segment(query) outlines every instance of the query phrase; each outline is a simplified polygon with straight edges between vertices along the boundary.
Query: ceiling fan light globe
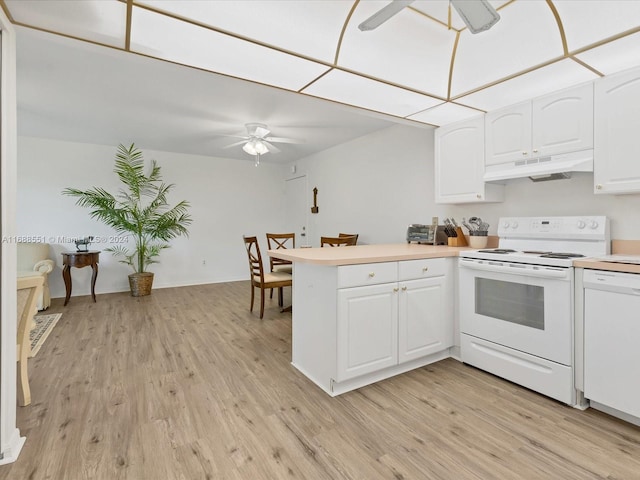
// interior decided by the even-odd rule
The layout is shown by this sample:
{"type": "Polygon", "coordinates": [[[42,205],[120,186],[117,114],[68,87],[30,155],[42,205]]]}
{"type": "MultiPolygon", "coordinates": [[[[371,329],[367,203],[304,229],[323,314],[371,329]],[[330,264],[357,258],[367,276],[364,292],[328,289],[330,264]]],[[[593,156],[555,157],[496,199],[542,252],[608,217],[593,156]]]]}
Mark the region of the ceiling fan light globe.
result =
{"type": "Polygon", "coordinates": [[[254,147],[257,154],[261,155],[265,154],[269,152],[269,150],[267,146],[264,142],[257,140],[256,139],[255,145],[254,147]]]}
{"type": "Polygon", "coordinates": [[[251,155],[261,155],[265,154],[269,152],[269,150],[267,146],[264,142],[259,139],[252,138],[243,145],[242,149],[247,153],[251,155]]]}
{"type": "Polygon", "coordinates": [[[251,140],[249,141],[243,145],[242,149],[247,153],[250,155],[256,155],[257,151],[255,145],[255,141],[251,140]]]}

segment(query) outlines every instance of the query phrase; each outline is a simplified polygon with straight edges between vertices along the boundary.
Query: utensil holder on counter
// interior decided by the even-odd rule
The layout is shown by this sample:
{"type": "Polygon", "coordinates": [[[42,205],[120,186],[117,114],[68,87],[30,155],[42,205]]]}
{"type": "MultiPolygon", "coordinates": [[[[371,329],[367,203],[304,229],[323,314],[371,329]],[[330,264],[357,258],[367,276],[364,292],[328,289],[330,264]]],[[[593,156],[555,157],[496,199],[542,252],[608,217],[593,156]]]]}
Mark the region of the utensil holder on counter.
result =
{"type": "Polygon", "coordinates": [[[454,246],[459,247],[468,246],[468,244],[465,236],[463,232],[461,227],[456,227],[456,232],[457,236],[455,237],[448,237],[448,246],[454,246]]]}
{"type": "Polygon", "coordinates": [[[481,249],[482,248],[486,248],[488,241],[488,232],[484,231],[480,232],[470,232],[469,239],[469,246],[473,248],[481,249]]]}

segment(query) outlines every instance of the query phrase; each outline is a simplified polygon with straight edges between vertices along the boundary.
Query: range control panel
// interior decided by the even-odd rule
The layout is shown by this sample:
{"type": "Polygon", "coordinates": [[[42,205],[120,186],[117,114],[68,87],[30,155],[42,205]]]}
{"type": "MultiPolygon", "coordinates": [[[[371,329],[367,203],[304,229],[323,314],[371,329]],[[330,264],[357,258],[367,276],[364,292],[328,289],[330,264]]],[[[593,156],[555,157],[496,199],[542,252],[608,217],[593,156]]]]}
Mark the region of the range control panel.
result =
{"type": "Polygon", "coordinates": [[[500,217],[498,228],[498,236],[502,238],[545,238],[582,239],[608,238],[609,232],[609,222],[606,216],[573,216],[561,217],[500,217]]]}

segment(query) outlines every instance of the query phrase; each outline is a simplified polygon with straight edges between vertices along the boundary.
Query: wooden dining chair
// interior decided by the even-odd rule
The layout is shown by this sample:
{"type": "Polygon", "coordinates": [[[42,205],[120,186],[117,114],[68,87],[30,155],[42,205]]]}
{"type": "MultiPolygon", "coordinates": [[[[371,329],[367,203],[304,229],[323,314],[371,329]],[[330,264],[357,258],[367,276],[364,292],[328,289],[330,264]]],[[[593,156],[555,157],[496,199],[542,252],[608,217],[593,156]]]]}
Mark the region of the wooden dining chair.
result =
{"type": "Polygon", "coordinates": [[[288,287],[292,286],[292,274],[290,273],[276,271],[272,272],[265,272],[263,266],[262,259],[257,237],[253,236],[243,236],[243,238],[247,252],[249,262],[251,283],[251,300],[250,311],[253,311],[255,292],[255,288],[259,288],[261,297],[260,318],[262,319],[264,314],[265,290],[268,289],[278,288],[279,292],[278,302],[279,306],[283,306],[283,287],[288,287]]]}
{"type": "Polygon", "coordinates": [[[44,281],[44,277],[39,275],[35,276],[22,277],[17,279],[17,316],[18,320],[17,339],[18,385],[17,393],[18,395],[18,404],[25,407],[31,403],[31,398],[28,374],[28,357],[31,351],[30,334],[33,322],[33,318],[37,310],[37,303],[43,287],[44,281]]]}
{"type": "Polygon", "coordinates": [[[358,234],[340,233],[339,232],[338,237],[350,237],[354,236],[356,240],[355,240],[354,244],[355,246],[357,244],[357,240],[359,235],[358,234]]]}
{"type": "MultiPolygon", "coordinates": [[[[295,248],[295,233],[266,233],[267,242],[269,250],[274,250],[291,248],[295,248]]],[[[292,263],[291,261],[270,257],[270,272],[279,272],[292,273],[292,263]]],[[[270,290],[270,298],[273,298],[273,289],[270,290]]]]}
{"type": "MultiPolygon", "coordinates": [[[[269,250],[274,250],[291,248],[295,248],[295,233],[266,233],[266,236],[269,250]]],[[[277,271],[281,272],[292,273],[292,263],[293,262],[272,257],[270,259],[270,271],[273,272],[277,271]]]]}
{"type": "Polygon", "coordinates": [[[324,247],[326,245],[331,247],[348,246],[352,246],[356,245],[357,237],[358,236],[329,237],[321,236],[321,247],[324,247]]]}

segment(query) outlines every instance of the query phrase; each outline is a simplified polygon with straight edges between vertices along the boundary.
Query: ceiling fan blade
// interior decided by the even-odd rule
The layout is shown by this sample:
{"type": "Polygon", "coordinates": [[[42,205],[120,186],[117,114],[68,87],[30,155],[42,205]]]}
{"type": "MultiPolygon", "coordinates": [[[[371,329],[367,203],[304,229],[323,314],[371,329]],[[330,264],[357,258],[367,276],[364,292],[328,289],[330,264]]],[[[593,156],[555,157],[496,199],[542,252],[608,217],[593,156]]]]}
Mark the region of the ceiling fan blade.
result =
{"type": "Polygon", "coordinates": [[[212,134],[217,137],[222,137],[239,138],[247,140],[249,137],[245,135],[239,134],[229,134],[217,133],[212,134]]]}
{"type": "Polygon", "coordinates": [[[258,126],[255,130],[254,135],[260,138],[263,138],[267,136],[270,132],[270,130],[260,126],[258,126]]]}
{"type": "Polygon", "coordinates": [[[222,147],[224,149],[228,149],[237,146],[242,145],[246,143],[246,140],[241,141],[237,142],[236,142],[232,144],[222,147]]]}
{"type": "Polygon", "coordinates": [[[298,140],[289,138],[277,137],[264,137],[263,139],[269,142],[281,143],[296,144],[300,144],[305,143],[304,140],[298,140]]]}
{"type": "Polygon", "coordinates": [[[266,145],[270,153],[280,153],[281,151],[281,150],[272,144],[265,140],[263,140],[264,145],[266,145]]]}
{"type": "Polygon", "coordinates": [[[415,0],[394,0],[389,4],[387,5],[357,26],[362,31],[369,31],[376,28],[398,13],[413,2],[415,0]]]}
{"type": "Polygon", "coordinates": [[[259,129],[260,131],[265,130],[268,134],[267,125],[260,123],[255,123],[251,122],[253,123],[246,123],[245,126],[247,132],[247,136],[251,137],[255,137],[260,136],[258,133],[259,129]]]}
{"type": "Polygon", "coordinates": [[[499,21],[500,15],[487,0],[479,0],[471,2],[463,0],[451,0],[450,2],[462,19],[473,35],[490,29],[493,25],[499,21]]]}

